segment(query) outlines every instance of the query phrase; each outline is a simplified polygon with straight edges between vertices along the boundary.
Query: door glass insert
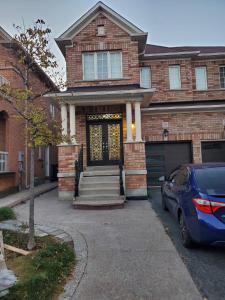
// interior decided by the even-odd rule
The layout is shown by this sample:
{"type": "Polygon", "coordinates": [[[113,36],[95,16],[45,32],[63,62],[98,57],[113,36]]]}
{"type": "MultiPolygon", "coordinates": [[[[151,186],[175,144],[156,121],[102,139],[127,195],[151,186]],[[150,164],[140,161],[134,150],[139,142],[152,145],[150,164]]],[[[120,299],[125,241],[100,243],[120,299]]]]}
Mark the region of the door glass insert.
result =
{"type": "Polygon", "coordinates": [[[90,125],[90,160],[92,161],[96,161],[103,160],[102,145],[102,125],[90,125]]]}
{"type": "Polygon", "coordinates": [[[108,144],[109,156],[109,160],[119,160],[120,158],[120,124],[116,123],[118,124],[108,124],[108,144]]]}

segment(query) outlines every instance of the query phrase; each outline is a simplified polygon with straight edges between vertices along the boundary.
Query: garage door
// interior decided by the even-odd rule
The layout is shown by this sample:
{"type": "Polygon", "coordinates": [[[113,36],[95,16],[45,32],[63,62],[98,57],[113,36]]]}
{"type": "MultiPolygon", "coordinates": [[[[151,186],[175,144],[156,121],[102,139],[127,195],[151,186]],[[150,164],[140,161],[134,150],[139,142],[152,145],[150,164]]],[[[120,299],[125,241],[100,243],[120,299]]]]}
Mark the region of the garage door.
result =
{"type": "Polygon", "coordinates": [[[171,143],[165,142],[167,143],[146,143],[146,159],[148,175],[147,174],[148,182],[148,186],[155,185],[160,185],[159,177],[163,176],[167,176],[177,167],[182,164],[192,162],[192,158],[191,143],[189,142],[177,142],[171,143]]]}
{"type": "Polygon", "coordinates": [[[225,162],[225,141],[209,141],[205,142],[202,142],[202,161],[205,162],[225,162]]]}

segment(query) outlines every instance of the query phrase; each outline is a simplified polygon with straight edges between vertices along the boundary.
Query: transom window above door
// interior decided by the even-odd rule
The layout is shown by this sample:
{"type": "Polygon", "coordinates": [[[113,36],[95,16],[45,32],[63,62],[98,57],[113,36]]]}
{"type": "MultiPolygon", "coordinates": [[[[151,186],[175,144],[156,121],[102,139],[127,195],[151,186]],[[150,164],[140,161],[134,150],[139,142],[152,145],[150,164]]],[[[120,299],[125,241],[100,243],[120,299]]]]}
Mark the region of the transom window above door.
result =
{"type": "Polygon", "coordinates": [[[104,51],[100,52],[95,52],[83,53],[83,80],[98,80],[117,79],[121,79],[122,77],[122,52],[120,51],[104,51]]]}

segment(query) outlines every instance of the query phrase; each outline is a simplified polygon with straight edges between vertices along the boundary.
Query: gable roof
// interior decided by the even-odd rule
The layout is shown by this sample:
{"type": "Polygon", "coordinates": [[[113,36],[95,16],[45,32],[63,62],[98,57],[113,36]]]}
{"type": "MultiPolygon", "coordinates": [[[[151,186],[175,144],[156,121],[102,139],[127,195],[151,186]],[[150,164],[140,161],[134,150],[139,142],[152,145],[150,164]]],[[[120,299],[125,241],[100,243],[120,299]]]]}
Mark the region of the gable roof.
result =
{"type": "MultiPolygon", "coordinates": [[[[19,44],[0,26],[0,44],[4,45],[6,48],[10,48],[15,50],[15,53],[18,49],[22,49],[24,51],[25,51],[20,44],[19,44]]],[[[34,68],[31,70],[36,73],[42,81],[46,83],[46,85],[47,85],[55,90],[58,90],[57,86],[55,84],[42,68],[35,62],[34,63],[34,68]]]]}
{"type": "Polygon", "coordinates": [[[190,54],[200,56],[206,56],[211,55],[209,56],[215,55],[213,56],[220,55],[225,55],[225,46],[189,46],[169,47],[157,45],[147,44],[145,48],[145,56],[148,57],[154,57],[169,56],[190,55],[190,54]]]}
{"type": "Polygon", "coordinates": [[[142,31],[142,30],[126,19],[106,5],[103,2],[99,1],[86,13],[81,17],[73,24],[62,34],[55,40],[63,54],[65,55],[65,45],[72,45],[72,39],[85,27],[100,13],[104,14],[107,17],[135,39],[142,42],[143,50],[147,39],[147,33],[142,31]]]}

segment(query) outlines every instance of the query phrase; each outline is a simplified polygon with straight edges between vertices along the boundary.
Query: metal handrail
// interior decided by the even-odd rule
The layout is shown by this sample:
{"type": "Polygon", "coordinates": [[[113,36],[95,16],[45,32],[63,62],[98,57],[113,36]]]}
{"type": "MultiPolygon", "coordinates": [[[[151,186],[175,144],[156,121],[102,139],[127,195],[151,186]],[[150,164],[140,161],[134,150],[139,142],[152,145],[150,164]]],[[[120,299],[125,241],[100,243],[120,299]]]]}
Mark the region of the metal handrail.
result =
{"type": "Polygon", "coordinates": [[[122,174],[123,170],[123,167],[122,160],[120,160],[119,165],[119,177],[120,191],[120,195],[124,195],[124,191],[123,178],[123,172],[122,174]]]}
{"type": "Polygon", "coordinates": [[[78,197],[79,195],[79,188],[80,176],[83,171],[83,145],[81,145],[81,147],[80,151],[78,155],[78,159],[75,162],[75,184],[74,193],[74,197],[78,197]]]}

